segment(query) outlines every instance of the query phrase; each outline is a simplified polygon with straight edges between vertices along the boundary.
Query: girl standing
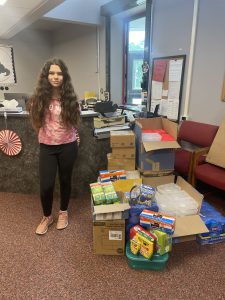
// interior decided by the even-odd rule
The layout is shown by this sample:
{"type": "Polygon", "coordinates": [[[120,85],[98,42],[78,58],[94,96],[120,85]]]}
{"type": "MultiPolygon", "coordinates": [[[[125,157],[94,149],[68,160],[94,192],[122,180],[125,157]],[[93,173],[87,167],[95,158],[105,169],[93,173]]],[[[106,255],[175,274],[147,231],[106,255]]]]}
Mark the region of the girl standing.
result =
{"type": "Polygon", "coordinates": [[[46,233],[49,227],[53,222],[52,209],[54,188],[56,175],[58,169],[60,186],[60,209],[56,228],[60,230],[66,228],[68,224],[68,208],[71,190],[72,171],[78,150],[77,131],[80,119],[80,110],[77,97],[73,88],[68,70],[64,62],[59,59],[55,58],[46,62],[41,71],[36,89],[34,93],[29,100],[28,105],[28,110],[30,114],[32,125],[38,135],[38,139],[40,146],[39,168],[40,178],[40,195],[43,212],[43,217],[36,230],[36,234],[42,235],[46,233]]]}

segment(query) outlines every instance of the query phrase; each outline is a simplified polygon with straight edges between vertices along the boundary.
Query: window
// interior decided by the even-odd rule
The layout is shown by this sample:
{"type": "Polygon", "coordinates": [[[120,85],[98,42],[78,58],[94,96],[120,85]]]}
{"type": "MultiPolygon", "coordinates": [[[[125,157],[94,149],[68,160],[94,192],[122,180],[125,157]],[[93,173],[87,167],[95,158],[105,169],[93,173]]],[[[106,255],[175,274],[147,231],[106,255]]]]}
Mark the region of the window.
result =
{"type": "Polygon", "coordinates": [[[124,81],[125,82],[124,89],[124,97],[127,104],[142,104],[142,90],[141,86],[142,78],[142,66],[144,58],[145,31],[145,17],[138,17],[127,21],[125,25],[125,52],[126,52],[124,64],[125,64],[124,81]]]}

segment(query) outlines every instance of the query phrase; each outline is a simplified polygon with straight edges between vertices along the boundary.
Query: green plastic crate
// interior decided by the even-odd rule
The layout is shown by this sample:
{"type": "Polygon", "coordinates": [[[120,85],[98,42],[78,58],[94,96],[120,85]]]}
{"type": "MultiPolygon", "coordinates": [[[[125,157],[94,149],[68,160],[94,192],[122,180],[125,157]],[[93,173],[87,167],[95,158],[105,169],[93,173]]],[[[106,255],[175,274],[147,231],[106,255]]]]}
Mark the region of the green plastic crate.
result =
{"type": "Polygon", "coordinates": [[[126,254],[128,261],[128,265],[133,268],[137,269],[148,270],[155,270],[159,271],[164,269],[169,258],[169,257],[168,253],[165,254],[161,256],[157,254],[153,254],[152,258],[151,259],[147,259],[145,258],[140,254],[134,255],[130,250],[130,243],[129,241],[126,245],[126,254]]]}

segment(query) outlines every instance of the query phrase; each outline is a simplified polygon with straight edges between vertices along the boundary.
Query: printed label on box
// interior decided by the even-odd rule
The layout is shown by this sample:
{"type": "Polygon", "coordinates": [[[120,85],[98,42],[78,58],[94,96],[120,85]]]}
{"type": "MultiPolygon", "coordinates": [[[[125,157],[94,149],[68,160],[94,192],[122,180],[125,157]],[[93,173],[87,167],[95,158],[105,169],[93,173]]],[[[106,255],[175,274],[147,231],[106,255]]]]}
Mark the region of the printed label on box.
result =
{"type": "Polygon", "coordinates": [[[109,230],[109,240],[122,240],[122,231],[119,231],[109,230]]]}

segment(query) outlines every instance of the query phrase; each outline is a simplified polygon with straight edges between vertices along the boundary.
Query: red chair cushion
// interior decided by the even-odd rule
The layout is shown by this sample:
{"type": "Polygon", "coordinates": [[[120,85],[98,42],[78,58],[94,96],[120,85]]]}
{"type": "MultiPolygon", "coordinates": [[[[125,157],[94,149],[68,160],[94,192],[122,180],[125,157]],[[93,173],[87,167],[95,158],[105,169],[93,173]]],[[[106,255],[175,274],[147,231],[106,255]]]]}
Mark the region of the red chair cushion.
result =
{"type": "Polygon", "coordinates": [[[208,163],[204,163],[206,164],[198,165],[195,170],[195,175],[196,179],[198,179],[210,185],[220,189],[225,190],[225,169],[208,163]]]}
{"type": "Polygon", "coordinates": [[[216,125],[207,124],[198,122],[192,121],[187,120],[182,122],[179,130],[178,137],[181,140],[183,140],[202,147],[206,147],[211,146],[219,127],[216,125]]]}
{"type": "Polygon", "coordinates": [[[175,164],[174,168],[179,174],[186,175],[187,177],[189,169],[189,165],[191,161],[191,152],[188,151],[183,149],[178,149],[175,153],[175,164]]]}

